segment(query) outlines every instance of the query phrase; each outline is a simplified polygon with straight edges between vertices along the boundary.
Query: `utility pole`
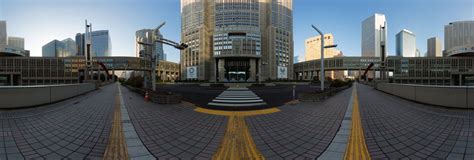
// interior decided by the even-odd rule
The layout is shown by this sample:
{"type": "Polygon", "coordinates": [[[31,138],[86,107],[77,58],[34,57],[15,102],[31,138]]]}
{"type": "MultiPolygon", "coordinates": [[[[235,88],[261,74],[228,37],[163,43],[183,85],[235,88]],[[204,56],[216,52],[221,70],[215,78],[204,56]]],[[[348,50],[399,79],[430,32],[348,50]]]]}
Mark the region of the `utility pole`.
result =
{"type": "Polygon", "coordinates": [[[93,76],[92,61],[91,50],[92,44],[91,35],[92,29],[92,25],[90,22],[88,25],[87,20],[85,20],[85,31],[83,40],[84,48],[83,48],[86,60],[86,64],[85,79],[88,80],[93,80],[93,76]]]}
{"type": "Polygon", "coordinates": [[[336,45],[325,46],[324,41],[324,33],[318,29],[318,28],[313,25],[312,24],[313,29],[315,29],[321,36],[321,56],[320,63],[321,61],[320,70],[320,77],[321,87],[320,85],[321,91],[324,91],[325,87],[325,73],[324,56],[324,50],[327,48],[333,48],[338,46],[336,45]]]}
{"type": "MultiPolygon", "coordinates": [[[[160,43],[172,46],[176,48],[176,49],[183,50],[189,47],[188,46],[187,44],[174,42],[170,40],[162,38],[160,35],[159,29],[165,25],[166,24],[164,21],[163,23],[153,30],[153,35],[151,36],[151,42],[153,43],[148,42],[149,40],[146,42],[138,41],[137,43],[141,45],[150,46],[152,47],[152,54],[144,52],[143,57],[151,61],[151,67],[152,71],[151,72],[152,86],[152,90],[155,91],[156,89],[156,67],[159,61],[157,63],[156,48],[156,43],[160,43]]],[[[144,78],[145,83],[147,80],[147,78],[144,78]]]]}

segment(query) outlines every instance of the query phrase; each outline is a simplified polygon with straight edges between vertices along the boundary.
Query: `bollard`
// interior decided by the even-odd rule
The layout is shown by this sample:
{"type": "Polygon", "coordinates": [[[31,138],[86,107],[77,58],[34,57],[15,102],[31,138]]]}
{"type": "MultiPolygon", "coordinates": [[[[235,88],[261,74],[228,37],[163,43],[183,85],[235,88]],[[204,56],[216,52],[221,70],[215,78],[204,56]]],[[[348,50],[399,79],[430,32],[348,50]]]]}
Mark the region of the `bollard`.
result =
{"type": "Polygon", "coordinates": [[[145,100],[146,103],[149,99],[149,96],[148,91],[146,91],[144,100],[145,100]]]}

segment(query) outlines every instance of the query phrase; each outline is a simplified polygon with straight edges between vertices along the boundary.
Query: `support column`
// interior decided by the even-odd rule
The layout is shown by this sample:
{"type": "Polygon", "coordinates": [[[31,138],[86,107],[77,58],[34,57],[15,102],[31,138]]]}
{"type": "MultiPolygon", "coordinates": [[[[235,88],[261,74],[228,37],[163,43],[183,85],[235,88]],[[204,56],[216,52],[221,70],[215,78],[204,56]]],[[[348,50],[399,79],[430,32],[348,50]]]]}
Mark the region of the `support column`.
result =
{"type": "Polygon", "coordinates": [[[218,59],[218,67],[216,72],[219,72],[217,73],[219,76],[219,80],[217,81],[221,82],[224,82],[225,77],[225,73],[226,71],[224,66],[225,64],[225,59],[218,59]]]}
{"type": "Polygon", "coordinates": [[[462,84],[462,76],[463,75],[459,74],[459,86],[463,85],[462,84]]]}
{"type": "Polygon", "coordinates": [[[249,75],[250,73],[249,79],[246,81],[255,81],[256,79],[256,68],[257,70],[256,65],[256,59],[250,59],[250,67],[249,71],[250,69],[249,75]]]}
{"type": "Polygon", "coordinates": [[[10,85],[13,86],[13,74],[10,74],[10,85]]]}

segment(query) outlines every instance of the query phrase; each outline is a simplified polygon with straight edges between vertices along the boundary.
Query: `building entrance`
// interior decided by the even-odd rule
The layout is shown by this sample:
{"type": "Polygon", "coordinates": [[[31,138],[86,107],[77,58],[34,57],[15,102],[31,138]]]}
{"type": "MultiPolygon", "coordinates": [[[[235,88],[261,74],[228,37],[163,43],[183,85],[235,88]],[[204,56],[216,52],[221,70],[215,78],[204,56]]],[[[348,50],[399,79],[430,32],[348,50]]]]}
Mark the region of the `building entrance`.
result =
{"type": "Polygon", "coordinates": [[[241,59],[237,59],[233,60],[226,60],[224,65],[225,73],[225,79],[229,82],[247,82],[249,78],[250,69],[250,65],[249,60],[241,59]]]}
{"type": "Polygon", "coordinates": [[[229,82],[233,83],[244,82],[255,82],[256,80],[256,76],[258,72],[257,59],[252,58],[234,57],[232,58],[224,58],[216,59],[216,81],[219,82],[229,82]]]}

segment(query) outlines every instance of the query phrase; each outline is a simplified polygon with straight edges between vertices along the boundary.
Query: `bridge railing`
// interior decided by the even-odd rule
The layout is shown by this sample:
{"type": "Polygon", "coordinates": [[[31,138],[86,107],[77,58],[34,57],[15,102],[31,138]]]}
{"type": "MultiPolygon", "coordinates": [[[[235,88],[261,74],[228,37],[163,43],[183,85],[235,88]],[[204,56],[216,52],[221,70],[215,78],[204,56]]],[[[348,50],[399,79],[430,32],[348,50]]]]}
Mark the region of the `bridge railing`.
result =
{"type": "Polygon", "coordinates": [[[474,109],[474,91],[474,87],[470,86],[443,86],[421,85],[404,84],[384,83],[376,83],[376,89],[390,94],[410,100],[426,104],[441,106],[452,108],[467,108],[474,109]]]}
{"type": "Polygon", "coordinates": [[[53,85],[25,86],[4,86],[0,87],[0,109],[9,109],[30,107],[42,105],[51,103],[59,101],[73,97],[92,91],[96,89],[96,85],[92,83],[84,83],[82,84],[75,84],[53,85]]]}

